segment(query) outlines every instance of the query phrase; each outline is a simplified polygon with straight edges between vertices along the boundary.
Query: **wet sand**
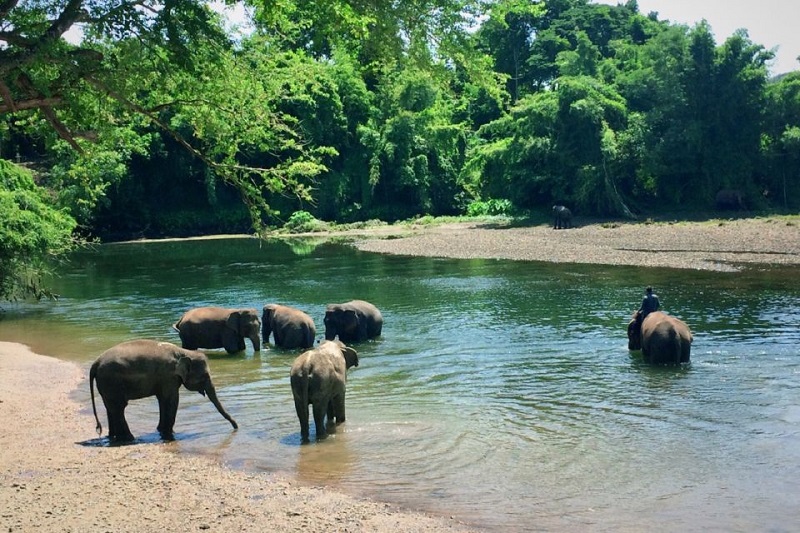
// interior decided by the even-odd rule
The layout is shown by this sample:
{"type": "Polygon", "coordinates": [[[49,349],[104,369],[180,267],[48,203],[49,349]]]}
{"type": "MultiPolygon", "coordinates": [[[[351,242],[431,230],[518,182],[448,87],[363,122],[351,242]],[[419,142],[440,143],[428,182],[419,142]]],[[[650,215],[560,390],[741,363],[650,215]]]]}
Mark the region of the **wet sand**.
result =
{"type": "MultiPolygon", "coordinates": [[[[363,531],[386,532],[402,531],[449,532],[469,530],[455,520],[405,511],[379,502],[362,500],[319,487],[305,486],[285,478],[233,471],[207,458],[176,454],[169,442],[98,448],[90,406],[78,405],[69,395],[77,387],[88,387],[88,378],[78,365],[31,353],[25,346],[0,341],[0,466],[0,530],[6,532],[85,532],[217,531],[228,532],[363,531]]],[[[105,427],[105,413],[101,405],[97,409],[105,427]]]]}

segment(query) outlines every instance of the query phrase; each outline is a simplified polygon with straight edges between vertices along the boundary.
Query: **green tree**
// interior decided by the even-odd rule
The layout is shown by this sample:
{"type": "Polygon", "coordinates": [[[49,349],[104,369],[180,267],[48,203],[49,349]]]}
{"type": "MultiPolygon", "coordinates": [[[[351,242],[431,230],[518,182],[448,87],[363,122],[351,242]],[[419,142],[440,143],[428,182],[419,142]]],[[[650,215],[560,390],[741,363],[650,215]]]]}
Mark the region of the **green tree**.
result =
{"type": "Polygon", "coordinates": [[[369,190],[362,190],[361,202],[366,210],[389,219],[403,218],[417,214],[453,214],[457,207],[454,202],[459,192],[458,173],[463,161],[467,132],[465,125],[454,122],[455,109],[453,95],[428,72],[407,69],[393,78],[387,77],[380,88],[376,115],[358,131],[369,169],[369,190]],[[382,204],[377,213],[375,204],[382,204]]]}
{"type": "Polygon", "coordinates": [[[792,72],[769,84],[766,89],[766,107],[767,112],[762,140],[762,166],[757,176],[759,189],[767,200],[771,200],[785,209],[800,207],[800,72],[792,72]]]}
{"type": "Polygon", "coordinates": [[[31,296],[38,298],[53,296],[42,282],[42,278],[48,271],[51,261],[72,249],[75,243],[71,235],[76,223],[68,214],[54,206],[46,191],[36,185],[30,171],[4,160],[0,160],[0,243],[0,300],[14,300],[31,296]]]}

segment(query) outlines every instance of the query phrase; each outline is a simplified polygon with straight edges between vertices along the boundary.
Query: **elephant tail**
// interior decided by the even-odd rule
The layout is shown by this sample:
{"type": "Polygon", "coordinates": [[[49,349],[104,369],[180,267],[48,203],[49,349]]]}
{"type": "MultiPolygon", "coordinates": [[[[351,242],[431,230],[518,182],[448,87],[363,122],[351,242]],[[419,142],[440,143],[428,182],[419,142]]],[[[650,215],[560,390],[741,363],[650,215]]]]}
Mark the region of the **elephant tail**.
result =
{"type": "Polygon", "coordinates": [[[682,356],[682,343],[680,335],[673,329],[670,333],[670,340],[669,338],[671,354],[672,352],[674,355],[674,362],[676,365],[680,365],[682,356]]]}
{"type": "Polygon", "coordinates": [[[309,374],[307,369],[304,369],[301,378],[301,394],[303,405],[309,406],[309,389],[310,379],[309,374]]]}
{"type": "Polygon", "coordinates": [[[96,429],[98,436],[102,435],[102,426],[99,420],[96,409],[94,389],[94,383],[96,379],[98,365],[95,361],[90,370],[90,391],[93,411],[96,421],[96,429]]]}

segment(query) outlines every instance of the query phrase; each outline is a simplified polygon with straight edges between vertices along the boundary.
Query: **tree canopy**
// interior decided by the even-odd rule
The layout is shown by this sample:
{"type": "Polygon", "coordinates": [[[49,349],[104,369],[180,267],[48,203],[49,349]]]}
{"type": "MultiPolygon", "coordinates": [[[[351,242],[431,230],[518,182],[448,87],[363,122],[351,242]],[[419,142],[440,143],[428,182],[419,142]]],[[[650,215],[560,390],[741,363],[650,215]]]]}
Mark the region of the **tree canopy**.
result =
{"type": "Polygon", "coordinates": [[[33,186],[45,188],[53,206],[76,220],[78,234],[111,238],[239,231],[284,223],[295,210],[340,222],[498,210],[521,214],[546,211],[558,201],[581,215],[632,217],[677,210],[711,211],[717,190],[738,189],[749,210],[800,208],[800,72],[768,79],[771,51],[750,40],[744,28],[718,44],[707,22],[688,27],[659,20],[657,13],[641,14],[635,0],[608,7],[583,0],[417,0],[385,3],[348,0],[248,1],[251,32],[233,34],[205,0],[0,0],[0,157],[19,160],[35,170],[33,186]]]}

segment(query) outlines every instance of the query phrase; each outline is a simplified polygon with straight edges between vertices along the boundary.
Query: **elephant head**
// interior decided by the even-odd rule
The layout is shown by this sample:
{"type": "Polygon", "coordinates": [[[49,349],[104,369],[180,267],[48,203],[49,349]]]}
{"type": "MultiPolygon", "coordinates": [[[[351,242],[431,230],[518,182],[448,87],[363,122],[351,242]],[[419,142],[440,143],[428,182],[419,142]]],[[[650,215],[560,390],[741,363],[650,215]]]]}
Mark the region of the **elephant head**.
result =
{"type": "Polygon", "coordinates": [[[628,345],[628,349],[635,351],[641,349],[641,323],[639,319],[639,311],[636,311],[633,316],[627,327],[628,345]]]}
{"type": "Polygon", "coordinates": [[[358,330],[359,332],[360,320],[356,309],[350,309],[340,305],[329,305],[324,318],[325,330],[325,340],[334,340],[337,335],[347,338],[351,338],[357,335],[358,330]]]}
{"type": "Polygon", "coordinates": [[[275,313],[277,306],[276,304],[268,304],[263,307],[261,319],[262,329],[262,337],[264,344],[268,343],[270,335],[272,334],[272,325],[273,317],[275,313]]]}
{"type": "Polygon", "coordinates": [[[228,414],[222,406],[217,396],[215,387],[211,379],[210,373],[206,356],[200,352],[191,353],[187,351],[186,355],[179,358],[176,364],[175,374],[180,378],[184,387],[191,391],[198,392],[203,396],[208,398],[224,418],[230,422],[234,429],[238,429],[238,426],[234,419],[228,414]]]}
{"type": "Polygon", "coordinates": [[[240,309],[238,310],[232,310],[228,316],[226,322],[226,327],[232,331],[240,338],[249,338],[252,342],[254,351],[260,351],[260,343],[261,323],[256,309],[240,309]]]}

